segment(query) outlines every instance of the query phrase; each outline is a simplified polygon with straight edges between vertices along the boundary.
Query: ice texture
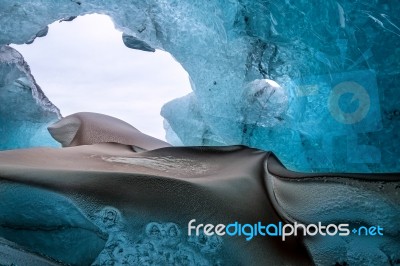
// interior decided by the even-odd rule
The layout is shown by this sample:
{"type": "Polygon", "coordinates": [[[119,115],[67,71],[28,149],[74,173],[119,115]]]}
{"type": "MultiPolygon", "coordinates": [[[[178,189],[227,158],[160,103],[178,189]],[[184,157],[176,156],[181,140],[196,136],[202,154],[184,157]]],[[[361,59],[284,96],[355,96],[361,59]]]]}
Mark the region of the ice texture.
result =
{"type": "Polygon", "coordinates": [[[66,264],[71,265],[88,265],[93,262],[97,255],[104,248],[107,238],[107,234],[102,232],[100,228],[90,221],[74,202],[68,197],[44,189],[34,188],[24,185],[7,183],[2,180],[0,183],[2,190],[2,199],[0,203],[0,207],[1,211],[0,216],[0,235],[8,240],[18,244],[39,255],[44,255],[58,261],[62,261],[66,264]],[[76,243],[79,238],[79,244],[76,243]]]}
{"type": "Polygon", "coordinates": [[[354,265],[358,266],[381,265],[397,265],[400,260],[400,175],[357,175],[323,174],[297,175],[282,168],[270,153],[241,146],[212,148],[198,147],[172,147],[135,153],[120,144],[105,143],[94,146],[86,145],[62,149],[34,149],[0,152],[0,258],[29,258],[33,252],[39,256],[57,261],[62,265],[187,265],[205,266],[212,265],[354,265]],[[245,240],[248,230],[243,231],[246,225],[257,224],[300,223],[306,225],[348,224],[349,236],[330,232],[333,236],[310,233],[303,237],[303,229],[282,242],[281,236],[263,235],[264,228],[250,240],[245,240]],[[236,222],[241,223],[242,229],[233,229],[240,234],[232,237],[228,233],[222,236],[207,233],[206,224],[231,224],[236,222]],[[5,253],[2,238],[20,247],[21,256],[5,253]],[[383,227],[383,235],[356,233],[361,226],[368,228],[375,226],[383,227]],[[193,225],[203,225],[198,233],[189,233],[191,219],[196,219],[193,225]]]}
{"type": "Polygon", "coordinates": [[[380,182],[372,181],[352,179],[344,177],[335,178],[319,177],[311,180],[297,179],[292,180],[276,179],[268,185],[275,187],[274,195],[279,205],[287,216],[301,223],[307,224],[320,222],[324,224],[337,223],[348,223],[351,230],[360,226],[370,227],[379,225],[384,231],[384,235],[376,238],[351,231],[350,235],[345,237],[337,235],[332,237],[306,238],[305,242],[311,254],[316,265],[338,265],[394,265],[398,263],[400,254],[400,242],[399,231],[400,211],[399,182],[380,182]]]}
{"type": "Polygon", "coordinates": [[[20,54],[14,49],[6,45],[0,47],[0,146],[0,150],[31,147],[38,146],[60,146],[50,135],[47,130],[47,125],[59,119],[61,116],[58,109],[49,101],[35,81],[31,73],[28,65],[20,54]]]}
{"type": "Polygon", "coordinates": [[[106,265],[205,265],[218,265],[219,260],[215,258],[222,245],[222,241],[221,237],[215,235],[209,236],[202,234],[198,236],[187,237],[180,227],[177,223],[169,222],[162,223],[156,222],[150,222],[133,234],[127,230],[127,222],[122,216],[119,210],[110,206],[106,206],[94,214],[92,219],[96,225],[108,235],[108,239],[105,246],[96,259],[91,265],[95,266],[106,265]]]}
{"type": "Polygon", "coordinates": [[[193,92],[189,95],[166,104],[161,113],[166,118],[167,137],[170,142],[186,145],[218,145],[241,144],[275,152],[285,165],[292,169],[306,171],[332,171],[387,172],[400,170],[400,112],[399,108],[400,52],[400,4],[397,0],[377,1],[298,1],[226,0],[206,1],[176,0],[121,1],[115,2],[92,0],[54,1],[46,0],[27,1],[17,0],[0,2],[0,44],[29,42],[50,23],[85,14],[98,13],[109,15],[120,30],[133,41],[127,45],[144,50],[161,49],[170,52],[190,75],[193,92]]]}

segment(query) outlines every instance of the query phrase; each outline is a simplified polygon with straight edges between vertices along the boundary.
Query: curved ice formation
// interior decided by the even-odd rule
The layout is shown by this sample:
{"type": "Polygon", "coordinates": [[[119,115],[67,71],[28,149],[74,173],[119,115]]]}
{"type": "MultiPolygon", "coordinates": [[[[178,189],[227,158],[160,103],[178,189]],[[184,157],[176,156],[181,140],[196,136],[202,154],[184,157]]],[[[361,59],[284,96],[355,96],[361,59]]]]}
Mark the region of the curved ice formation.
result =
{"type": "Polygon", "coordinates": [[[281,211],[281,216],[290,221],[304,224],[321,223],[326,225],[332,223],[348,223],[352,229],[349,236],[305,237],[304,242],[312,256],[316,265],[395,265],[399,260],[400,252],[400,219],[399,174],[381,176],[374,174],[367,175],[335,174],[301,174],[288,171],[272,156],[268,159],[265,181],[275,207],[281,211]],[[384,229],[384,235],[377,237],[371,237],[371,235],[359,234],[353,230],[361,226],[368,228],[378,225],[384,229]]]}
{"type": "Polygon", "coordinates": [[[81,145],[88,145],[100,143],[108,143],[110,142],[123,144],[132,146],[134,150],[151,150],[170,146],[168,143],[147,135],[141,132],[129,124],[123,121],[113,117],[97,113],[83,112],[79,112],[68,116],[49,126],[48,129],[53,138],[62,144],[63,147],[69,147],[81,145]]]}
{"type": "Polygon", "coordinates": [[[58,149],[46,148],[37,148],[0,152],[0,261],[8,260],[12,263],[26,259],[42,260],[42,265],[48,265],[55,261],[63,265],[227,265],[355,265],[359,266],[380,265],[396,265],[400,259],[400,174],[307,174],[287,171],[271,153],[242,146],[214,147],[169,147],[137,153],[132,151],[129,146],[115,143],[103,143],[58,149]],[[237,222],[243,225],[268,224],[282,225],[298,223],[308,224],[348,224],[350,230],[363,226],[382,226],[384,235],[359,235],[352,233],[346,236],[312,235],[303,236],[303,231],[290,235],[283,241],[280,235],[263,235],[254,229],[252,239],[246,242],[246,234],[251,233],[242,227],[241,235],[229,236],[206,235],[201,227],[198,235],[188,233],[188,222],[196,218],[195,224],[229,224],[237,222]]]}
{"type": "Polygon", "coordinates": [[[316,5],[303,1],[220,0],[216,1],[164,0],[107,2],[94,0],[64,1],[3,1],[0,5],[0,44],[24,43],[35,37],[38,32],[54,21],[90,13],[108,14],[114,21],[116,27],[134,39],[134,47],[161,49],[169,52],[181,63],[191,77],[193,93],[165,105],[162,112],[168,123],[170,140],[187,145],[243,144],[275,152],[287,166],[293,169],[312,171],[339,171],[380,172],[399,171],[400,113],[398,106],[398,82],[400,78],[399,55],[400,33],[399,20],[400,4],[396,0],[382,1],[372,4],[362,1],[318,1],[316,5]],[[279,95],[286,97],[287,107],[281,112],[281,100],[266,101],[262,108],[249,108],[249,102],[263,102],[266,98],[261,94],[247,94],[260,84],[261,80],[272,80],[280,86],[279,95]],[[277,117],[261,114],[278,112],[277,117]]]}
{"type": "MultiPolygon", "coordinates": [[[[72,265],[86,265],[92,263],[101,250],[103,249],[107,239],[107,234],[104,233],[83,214],[78,206],[67,197],[50,191],[19,184],[5,182],[1,180],[0,184],[2,188],[2,199],[0,205],[1,212],[0,217],[0,235],[8,240],[17,244],[29,251],[56,261],[72,265]]],[[[13,263],[17,262],[18,257],[15,257],[13,263]]],[[[45,263],[36,265],[47,265],[45,263]]]]}
{"type": "Polygon", "coordinates": [[[28,65],[20,54],[14,49],[8,46],[0,46],[0,145],[0,150],[8,149],[23,148],[34,146],[59,146],[46,130],[47,125],[57,120],[61,117],[59,110],[50,102],[32,76],[28,65]]]}

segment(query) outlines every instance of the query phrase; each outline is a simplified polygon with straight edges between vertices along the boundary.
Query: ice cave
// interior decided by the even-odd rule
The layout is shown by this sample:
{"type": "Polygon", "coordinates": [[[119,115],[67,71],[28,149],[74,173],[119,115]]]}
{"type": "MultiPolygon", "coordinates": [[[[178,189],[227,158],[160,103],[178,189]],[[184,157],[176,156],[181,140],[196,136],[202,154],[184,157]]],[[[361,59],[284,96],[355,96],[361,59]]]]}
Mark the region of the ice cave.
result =
{"type": "Polygon", "coordinates": [[[400,17],[400,3],[396,0],[297,0],[178,0],[130,0],[112,1],[90,0],[17,0],[0,2],[0,258],[5,265],[72,265],[333,265],[400,265],[400,178],[400,17]],[[45,38],[50,24],[56,21],[70,21],[79,16],[94,13],[108,15],[123,33],[121,40],[127,48],[146,51],[163,50],[171,54],[189,74],[192,93],[166,103],[161,110],[168,143],[147,136],[131,125],[109,116],[84,112],[62,118],[59,110],[46,95],[46,88],[37,83],[22,55],[8,45],[35,42],[35,38],[45,38]],[[274,237],[245,241],[242,237],[222,238],[204,233],[191,236],[187,232],[193,219],[206,223],[247,223],[250,227],[260,222],[292,226],[299,222],[306,225],[343,223],[349,227],[348,234],[328,237],[294,234],[284,241],[274,237]],[[375,228],[384,228],[384,235],[376,235],[375,228]]]}
{"type": "Polygon", "coordinates": [[[90,1],[4,1],[0,4],[1,79],[1,149],[52,145],[52,140],[42,128],[59,117],[57,109],[34,81],[22,57],[6,45],[33,42],[35,38],[46,34],[47,25],[57,20],[70,19],[76,16],[92,13],[106,14],[112,18],[117,28],[124,32],[123,40],[127,47],[145,50],[162,49],[172,54],[189,73],[193,92],[186,96],[168,103],[161,109],[169,142],[187,145],[211,145],[218,146],[240,144],[275,152],[289,169],[305,171],[391,172],[400,170],[399,150],[400,114],[397,88],[399,81],[400,33],[398,17],[400,6],[394,1],[317,1],[312,4],[306,1],[247,1],[221,0],[204,3],[189,1],[122,1],[116,2],[90,1]]]}

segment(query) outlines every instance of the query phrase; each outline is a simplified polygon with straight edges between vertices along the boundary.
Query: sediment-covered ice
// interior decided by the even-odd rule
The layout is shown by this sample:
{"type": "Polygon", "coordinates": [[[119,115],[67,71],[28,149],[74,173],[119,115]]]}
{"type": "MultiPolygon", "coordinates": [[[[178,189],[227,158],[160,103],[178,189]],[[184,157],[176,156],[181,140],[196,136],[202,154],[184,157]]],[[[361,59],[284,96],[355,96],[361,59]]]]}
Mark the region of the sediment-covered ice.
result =
{"type": "Polygon", "coordinates": [[[400,180],[398,174],[377,175],[331,174],[305,174],[289,171],[280,165],[271,153],[242,146],[216,147],[167,147],[150,151],[134,152],[129,146],[112,142],[103,144],[81,145],[61,149],[38,148],[0,152],[0,261],[16,262],[30,259],[54,260],[63,265],[244,265],[254,266],[265,265],[396,265],[400,258],[400,180]],[[189,232],[190,221],[194,220],[194,225],[241,224],[241,229],[235,227],[224,235],[209,234],[204,227],[189,232]],[[316,228],[319,223],[326,228],[305,230],[280,229],[276,227],[295,223],[316,228]],[[347,234],[340,234],[337,228],[342,225],[349,230],[347,234]],[[275,233],[266,234],[270,224],[276,225],[275,233]],[[258,223],[265,225],[262,229],[251,229],[258,223]],[[5,248],[4,239],[11,243],[5,248]],[[361,227],[369,228],[368,235],[361,227]],[[383,228],[380,235],[377,231],[377,227],[383,228]],[[285,242],[281,233],[286,232],[285,242]]]}

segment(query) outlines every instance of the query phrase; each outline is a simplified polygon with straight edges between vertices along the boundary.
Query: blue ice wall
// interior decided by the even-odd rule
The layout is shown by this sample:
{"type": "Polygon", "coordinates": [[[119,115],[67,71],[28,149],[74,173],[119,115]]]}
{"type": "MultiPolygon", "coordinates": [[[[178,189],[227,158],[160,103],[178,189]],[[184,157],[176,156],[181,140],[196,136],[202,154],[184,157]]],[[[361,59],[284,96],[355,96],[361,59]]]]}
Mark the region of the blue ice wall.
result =
{"type": "Polygon", "coordinates": [[[112,2],[91,0],[69,1],[18,1],[0,2],[0,44],[29,42],[50,23],[60,19],[96,12],[109,15],[121,31],[147,47],[169,51],[181,64],[191,76],[193,93],[183,98],[172,101],[164,106],[162,114],[166,120],[167,136],[171,142],[187,145],[216,145],[243,144],[261,149],[274,151],[289,169],[306,171],[346,171],[379,172],[400,171],[400,112],[399,108],[400,54],[400,3],[396,0],[353,1],[347,0],[334,1],[228,0],[205,1],[175,0],[122,1],[112,2]]]}
{"type": "Polygon", "coordinates": [[[8,46],[0,46],[0,150],[41,146],[60,146],[52,138],[49,134],[46,127],[50,123],[56,121],[60,116],[58,109],[48,100],[39,87],[30,73],[29,67],[20,54],[15,50],[8,46]]]}

